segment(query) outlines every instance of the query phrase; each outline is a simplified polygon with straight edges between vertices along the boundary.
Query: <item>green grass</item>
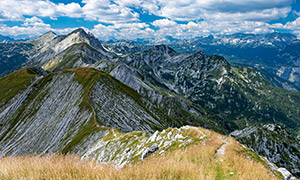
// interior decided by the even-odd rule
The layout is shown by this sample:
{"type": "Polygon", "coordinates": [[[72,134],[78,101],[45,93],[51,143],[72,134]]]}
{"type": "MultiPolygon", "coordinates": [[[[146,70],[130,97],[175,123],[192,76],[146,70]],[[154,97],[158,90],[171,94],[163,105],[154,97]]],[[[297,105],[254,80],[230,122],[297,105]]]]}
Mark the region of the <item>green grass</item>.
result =
{"type": "MultiPolygon", "coordinates": [[[[136,91],[129,87],[123,84],[108,74],[97,70],[92,68],[76,68],[78,69],[67,70],[60,72],[52,73],[40,79],[37,83],[33,85],[34,87],[33,91],[29,94],[27,98],[23,103],[21,107],[17,110],[16,114],[9,124],[8,132],[14,129],[16,124],[21,121],[23,121],[22,117],[24,116],[24,112],[26,111],[26,117],[29,117],[33,115],[38,111],[39,107],[38,103],[46,96],[47,96],[48,90],[45,88],[48,83],[51,82],[54,76],[59,76],[60,73],[75,73],[74,80],[80,83],[83,88],[81,98],[83,99],[79,105],[81,112],[88,111],[93,113],[88,123],[85,127],[81,127],[73,140],[64,147],[63,153],[66,153],[70,150],[83,139],[89,135],[94,132],[103,130],[101,121],[97,119],[96,113],[94,109],[93,104],[90,98],[92,90],[97,82],[101,79],[101,83],[105,83],[113,87],[110,90],[119,92],[124,93],[134,100],[142,108],[155,118],[160,121],[165,121],[168,117],[162,112],[158,108],[154,108],[150,110],[146,107],[144,102],[141,97],[136,91]],[[35,101],[34,108],[28,110],[27,107],[34,99],[35,101]],[[41,89],[44,94],[36,96],[41,93],[41,89]]],[[[2,85],[2,91],[9,91],[10,87],[14,89],[7,93],[9,94],[11,98],[13,97],[23,89],[25,89],[36,75],[35,72],[30,69],[25,69],[0,79],[0,88],[2,85]]],[[[161,130],[167,127],[163,127],[160,125],[153,125],[153,130],[161,130]]],[[[2,98],[2,102],[5,103],[5,97],[8,101],[7,95],[3,92],[4,95],[0,96],[2,98]]],[[[172,120],[168,119],[170,125],[172,120]]],[[[166,126],[167,124],[163,125],[166,126]]]]}
{"type": "Polygon", "coordinates": [[[282,178],[283,180],[283,178],[282,174],[277,171],[272,171],[271,169],[267,163],[257,154],[251,149],[250,148],[246,148],[242,150],[237,152],[237,153],[246,157],[248,157],[253,161],[257,162],[258,164],[262,164],[264,167],[270,171],[271,171],[278,177],[282,178]]]}
{"type": "Polygon", "coordinates": [[[0,79],[0,108],[16,95],[27,88],[33,81],[37,74],[31,69],[29,68],[25,68],[27,69],[23,69],[10,74],[0,79]]]}
{"type": "Polygon", "coordinates": [[[76,43],[71,46],[56,56],[52,58],[49,62],[55,60],[59,59],[61,61],[48,68],[49,70],[60,69],[65,70],[74,68],[74,64],[75,64],[80,61],[86,62],[84,61],[99,61],[101,60],[99,56],[100,56],[100,52],[96,49],[88,44],[84,42],[79,42],[81,43],[76,43]],[[98,55],[98,56],[93,57],[85,56],[82,54],[86,52],[87,51],[93,51],[94,53],[98,53],[98,55]]]}
{"type": "Polygon", "coordinates": [[[222,168],[221,167],[220,163],[216,163],[216,180],[221,180],[225,179],[225,175],[222,168]]]}
{"type": "Polygon", "coordinates": [[[108,128],[97,127],[94,123],[90,122],[84,127],[82,127],[82,128],[78,133],[72,140],[71,142],[66,145],[62,151],[62,154],[67,154],[73,147],[79,143],[86,137],[95,132],[97,132],[103,130],[107,130],[108,128]]]}
{"type": "MultiPolygon", "coordinates": [[[[83,99],[79,107],[83,109],[87,109],[94,114],[90,121],[88,126],[82,128],[71,143],[69,143],[63,152],[66,153],[75,145],[79,142],[85,137],[94,132],[100,130],[104,129],[96,126],[102,125],[101,121],[98,120],[94,109],[93,104],[90,98],[92,90],[96,83],[100,80],[104,83],[112,85],[111,91],[118,91],[122,92],[126,94],[141,106],[141,107],[155,118],[158,118],[153,115],[151,111],[146,107],[142,101],[142,97],[133,89],[125,85],[113,77],[106,73],[92,68],[76,68],[78,69],[65,70],[66,73],[71,72],[75,74],[74,80],[80,83],[83,87],[83,99]]],[[[154,112],[159,113],[162,118],[156,120],[161,120],[167,117],[161,112],[159,112],[159,109],[154,109],[154,112]]],[[[151,127],[155,130],[161,130],[166,127],[161,127],[157,124],[155,127],[151,127]]],[[[111,139],[109,135],[105,137],[105,140],[111,139]]],[[[133,135],[137,135],[136,133],[133,135]]],[[[129,137],[125,137],[125,139],[127,138],[129,137]]],[[[171,121],[171,119],[168,120],[171,121]]]]}
{"type": "MultiPolygon", "coordinates": [[[[21,118],[22,112],[24,112],[25,111],[29,103],[36,97],[39,92],[38,89],[42,89],[49,81],[51,81],[54,74],[49,74],[37,82],[33,85],[35,89],[35,90],[30,93],[27,98],[23,103],[21,107],[15,112],[16,116],[13,118],[9,124],[9,128],[5,131],[8,132],[14,129],[16,124],[20,121],[21,121],[25,120],[21,118]]],[[[31,84],[29,82],[33,81],[33,77],[31,80],[32,81],[23,81],[23,83],[24,84],[18,84],[17,88],[18,87],[24,87],[24,88],[19,90],[20,92],[16,92],[16,94],[19,93],[31,84]]],[[[30,117],[36,113],[39,107],[38,104],[35,109],[31,109],[30,114],[29,112],[28,117],[30,117]]],[[[1,137],[0,138],[1,141],[5,141],[7,139],[3,139],[6,133],[3,133],[3,136],[1,137]]],[[[30,69],[29,68],[29,72],[31,75],[34,71],[30,69]]],[[[22,69],[24,70],[20,70],[20,72],[23,72],[23,71],[27,72],[27,69],[22,69]]],[[[20,75],[18,75],[18,77],[22,77],[24,75],[23,73],[20,75]]],[[[8,139],[14,134],[12,133],[11,135],[6,138],[8,139]]],[[[17,81],[18,83],[22,82],[22,81],[17,81]]],[[[26,78],[27,77],[29,75],[25,75],[26,78]]],[[[18,78],[13,79],[16,80],[18,80],[18,78]]],[[[40,98],[43,98],[43,96],[40,96],[40,98]]],[[[7,85],[10,86],[12,85],[7,85]]]]}
{"type": "Polygon", "coordinates": [[[212,134],[211,138],[207,139],[205,144],[196,144],[185,149],[179,149],[167,152],[164,156],[151,156],[142,161],[124,167],[120,169],[115,169],[112,165],[99,163],[87,159],[83,160],[79,157],[58,155],[32,156],[27,156],[5,157],[0,159],[0,179],[22,179],[26,178],[31,179],[100,179],[114,180],[116,179],[149,180],[166,179],[164,180],[182,179],[186,180],[191,179],[203,180],[218,179],[270,179],[279,180],[280,178],[276,177],[268,170],[258,163],[254,162],[250,159],[246,159],[241,155],[232,152],[233,146],[239,146],[236,148],[241,148],[239,144],[233,143],[228,143],[228,156],[226,155],[224,162],[217,162],[215,155],[215,151],[222,144],[222,140],[220,136],[214,133],[208,132],[212,134]],[[230,174],[232,172],[235,174],[230,174]]]}

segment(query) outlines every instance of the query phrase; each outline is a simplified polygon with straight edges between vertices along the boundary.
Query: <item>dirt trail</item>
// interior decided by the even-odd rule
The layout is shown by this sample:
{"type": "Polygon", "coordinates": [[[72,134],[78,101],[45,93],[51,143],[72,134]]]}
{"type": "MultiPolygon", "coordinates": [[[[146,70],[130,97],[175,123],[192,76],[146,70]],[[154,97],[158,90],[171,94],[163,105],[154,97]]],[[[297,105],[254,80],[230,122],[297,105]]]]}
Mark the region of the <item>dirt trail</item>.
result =
{"type": "Polygon", "coordinates": [[[215,156],[221,156],[225,154],[225,150],[227,145],[228,145],[227,138],[223,137],[222,136],[223,142],[223,144],[218,148],[216,153],[215,156]]]}

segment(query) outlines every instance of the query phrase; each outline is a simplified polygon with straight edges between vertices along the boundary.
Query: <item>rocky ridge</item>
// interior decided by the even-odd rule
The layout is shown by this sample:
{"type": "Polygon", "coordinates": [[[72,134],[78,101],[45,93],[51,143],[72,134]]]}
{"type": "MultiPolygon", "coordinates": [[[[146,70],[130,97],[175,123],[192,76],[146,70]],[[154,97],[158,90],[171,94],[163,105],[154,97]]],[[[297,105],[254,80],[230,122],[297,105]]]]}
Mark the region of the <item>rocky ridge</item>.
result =
{"type": "Polygon", "coordinates": [[[257,153],[266,157],[270,161],[280,167],[284,167],[290,171],[293,174],[298,177],[300,176],[300,150],[299,152],[300,145],[299,140],[295,138],[283,128],[281,126],[272,124],[268,124],[261,127],[257,126],[249,127],[245,129],[241,130],[237,130],[231,133],[230,135],[236,138],[240,142],[247,145],[248,147],[253,149],[257,153]]]}

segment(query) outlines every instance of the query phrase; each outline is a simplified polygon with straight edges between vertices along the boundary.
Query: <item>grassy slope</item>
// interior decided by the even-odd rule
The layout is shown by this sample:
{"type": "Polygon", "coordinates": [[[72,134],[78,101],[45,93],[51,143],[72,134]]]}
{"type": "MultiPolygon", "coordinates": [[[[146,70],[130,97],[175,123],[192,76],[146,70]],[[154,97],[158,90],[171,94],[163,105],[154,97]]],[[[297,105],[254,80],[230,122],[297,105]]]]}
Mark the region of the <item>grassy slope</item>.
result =
{"type": "MultiPolygon", "coordinates": [[[[92,133],[100,131],[102,132],[108,130],[109,128],[101,126],[102,125],[101,120],[96,119],[96,113],[93,106],[92,102],[90,98],[90,94],[94,86],[101,78],[105,83],[114,85],[112,91],[119,91],[126,94],[130,97],[143,109],[150,114],[154,113],[153,117],[158,118],[157,120],[164,120],[169,121],[171,125],[173,120],[158,109],[154,107],[150,110],[146,107],[140,95],[136,91],[125,85],[108,74],[91,68],[78,68],[76,69],[63,71],[63,73],[75,73],[74,80],[78,82],[83,85],[83,97],[80,106],[82,112],[86,110],[93,113],[92,117],[85,127],[80,127],[79,131],[70,143],[66,144],[61,153],[67,153],[74,146],[78,144],[83,139],[88,136],[92,133]]],[[[0,96],[0,102],[4,104],[12,98],[19,92],[26,88],[35,76],[35,72],[30,69],[24,69],[5,77],[0,80],[0,92],[4,92],[0,96]]],[[[36,97],[40,91],[44,90],[47,84],[52,81],[53,77],[59,74],[58,72],[47,75],[34,84],[34,91],[30,93],[23,105],[17,110],[15,118],[11,120],[10,125],[9,131],[14,128],[17,123],[24,120],[21,118],[22,112],[27,111],[33,114],[39,109],[36,109],[29,110],[27,108],[29,103],[35,99],[37,105],[39,101],[43,99],[36,99],[36,97]]],[[[162,127],[156,126],[158,127],[151,127],[155,130],[161,130],[170,126],[162,127]]],[[[47,96],[46,95],[39,97],[42,98],[47,96]]],[[[44,93],[48,93],[47,92],[47,89],[44,93]]]]}
{"type": "MultiPolygon", "coordinates": [[[[216,163],[216,158],[210,153],[215,152],[221,143],[219,138],[215,133],[211,133],[211,138],[206,144],[193,147],[186,153],[182,150],[178,150],[164,157],[154,157],[142,162],[137,163],[132,167],[127,167],[119,171],[114,171],[110,170],[108,174],[103,172],[103,169],[97,171],[99,174],[93,172],[88,168],[83,168],[80,161],[73,157],[63,157],[46,159],[33,157],[29,157],[12,159],[1,159],[2,163],[6,167],[5,172],[0,172],[1,179],[18,179],[22,177],[29,177],[33,174],[33,178],[41,178],[45,177],[74,179],[91,178],[103,178],[98,175],[103,174],[104,179],[113,179],[117,177],[124,177],[124,179],[144,177],[147,179],[175,179],[183,176],[187,179],[222,179],[226,178],[241,179],[249,179],[257,177],[269,176],[267,171],[260,165],[255,162],[251,167],[251,175],[248,171],[248,167],[242,166],[238,163],[248,163],[242,150],[239,146],[233,149],[232,153],[226,162],[228,164],[220,163],[216,163]],[[66,163],[69,161],[78,161],[75,166],[66,163]],[[163,164],[162,169],[157,169],[161,164],[163,164]],[[22,171],[22,173],[10,173],[11,171],[15,172],[22,171]],[[23,169],[12,169],[17,167],[25,168],[23,169]],[[83,172],[88,172],[88,178],[83,172]],[[36,163],[31,163],[32,159],[36,163]],[[199,173],[201,170],[204,174],[199,173]],[[236,156],[235,160],[232,157],[236,156]],[[37,162],[41,164],[36,165],[37,162]]],[[[137,92],[119,82],[107,74],[90,68],[79,68],[74,70],[69,70],[66,72],[76,72],[75,79],[84,86],[84,100],[80,107],[84,108],[93,109],[89,97],[90,91],[99,78],[104,78],[111,82],[117,83],[120,89],[128,94],[138,102],[141,106],[143,105],[137,92]]],[[[68,152],[68,149],[80,141],[84,137],[95,131],[103,130],[99,125],[96,119],[92,120],[89,126],[83,128],[74,139],[71,143],[67,145],[63,152],[68,152]]],[[[33,78],[35,73],[30,69],[26,69],[18,72],[15,76],[22,77],[20,81],[13,81],[15,85],[18,89],[22,90],[22,85],[28,83],[33,78]]],[[[52,74],[45,77],[45,81],[40,81],[44,83],[51,79],[52,74]]],[[[5,77],[0,80],[8,84],[9,78],[5,77]]],[[[14,77],[12,80],[18,79],[14,77]]]]}
{"type": "Polygon", "coordinates": [[[209,134],[209,139],[204,143],[196,144],[187,148],[169,152],[164,156],[152,156],[143,161],[140,161],[131,166],[127,166],[119,170],[114,169],[111,165],[97,163],[91,160],[82,160],[78,157],[57,155],[34,156],[12,157],[7,157],[0,159],[0,179],[89,179],[168,179],[239,179],[243,180],[264,179],[272,179],[276,180],[281,178],[272,174],[262,163],[255,159],[249,159],[248,156],[253,157],[234,140],[229,138],[226,147],[224,155],[220,156],[216,155],[216,152],[223,142],[224,137],[214,132],[202,129],[205,133],[209,134]]]}
{"type": "Polygon", "coordinates": [[[86,63],[94,63],[102,59],[102,58],[106,59],[98,50],[86,43],[82,42],[78,43],[76,43],[69,47],[65,50],[52,58],[43,65],[44,70],[50,70],[61,69],[65,70],[66,69],[73,69],[76,63],[78,68],[78,64],[85,62],[86,63]]]}
{"type": "MultiPolygon", "coordinates": [[[[251,68],[243,67],[236,68],[232,66],[228,77],[224,78],[226,80],[220,85],[213,81],[207,85],[209,90],[203,88],[198,91],[207,95],[201,97],[195,102],[202,106],[209,111],[214,112],[210,117],[214,120],[220,119],[220,121],[223,125],[223,129],[228,130],[227,133],[237,129],[241,129],[253,125],[259,125],[271,123],[281,124],[296,136],[299,132],[300,120],[299,122],[300,113],[299,109],[300,105],[300,92],[291,92],[274,86],[262,76],[251,68]],[[208,95],[219,95],[220,97],[224,96],[226,98],[221,98],[215,99],[208,95]],[[212,102],[216,107],[211,108],[207,102],[212,102]]],[[[219,77],[219,71],[214,76],[217,80],[219,77]]],[[[194,93],[196,97],[198,93],[194,93]]]]}
{"type": "Polygon", "coordinates": [[[75,72],[76,74],[75,78],[73,78],[79,82],[79,83],[83,85],[84,89],[83,100],[81,106],[81,108],[86,108],[93,112],[93,117],[91,121],[87,126],[82,128],[75,138],[66,146],[62,152],[66,153],[72,149],[76,144],[80,143],[84,138],[85,137],[96,131],[101,131],[109,129],[108,128],[98,125],[102,125],[102,124],[96,117],[96,113],[93,107],[92,102],[90,98],[90,95],[91,91],[100,78],[105,79],[106,84],[107,83],[112,83],[117,85],[118,89],[111,89],[114,91],[121,91],[127,94],[132,98],[142,107],[148,112],[151,113],[144,105],[141,101],[141,97],[136,91],[125,85],[120,82],[108,74],[104,72],[102,72],[92,68],[81,68],[83,67],[71,70],[66,70],[66,72],[75,72]]]}
{"type": "Polygon", "coordinates": [[[7,103],[8,101],[21,91],[23,91],[33,80],[36,76],[36,74],[32,69],[28,68],[24,69],[23,69],[10,74],[0,79],[0,107],[7,103]]]}
{"type": "MultiPolygon", "coordinates": [[[[172,121],[172,119],[166,115],[157,108],[153,107],[152,112],[146,107],[142,99],[142,96],[138,94],[135,90],[125,85],[118,80],[111,76],[107,73],[91,68],[84,68],[80,67],[73,70],[67,70],[65,71],[76,72],[75,80],[76,80],[84,86],[84,90],[85,94],[84,95],[83,106],[92,108],[90,97],[90,95],[92,88],[95,84],[100,78],[104,79],[105,84],[106,83],[112,83],[116,85],[116,89],[112,89],[112,91],[120,91],[128,95],[136,102],[147,112],[151,115],[153,111],[158,114],[164,119],[165,118],[171,121],[172,121]]],[[[162,130],[163,128],[159,129],[156,130],[162,130]]]]}
{"type": "MultiPolygon", "coordinates": [[[[211,72],[208,72],[208,76],[204,78],[203,77],[193,80],[190,76],[190,69],[184,70],[184,74],[178,80],[181,84],[177,85],[179,94],[188,98],[195,106],[200,108],[195,108],[205,116],[206,124],[200,119],[194,118],[190,112],[181,112],[177,110],[179,118],[181,115],[192,122],[201,122],[197,125],[205,126],[219,132],[225,133],[229,133],[234,130],[238,129],[242,129],[250,125],[258,124],[275,123],[286,124],[286,127],[295,135],[298,133],[300,124],[299,119],[300,93],[295,93],[274,87],[262,76],[255,72],[250,68],[235,68],[225,61],[223,57],[216,55],[210,55],[209,62],[205,62],[204,66],[212,66],[212,62],[222,61],[220,67],[211,72]],[[189,88],[188,84],[195,83],[200,82],[193,90],[191,96],[187,93],[180,92],[180,87],[189,88]],[[222,75],[225,68],[228,74],[222,75]]],[[[138,69],[148,80],[151,83],[162,88],[169,89],[161,84],[164,81],[174,84],[174,74],[162,73],[161,77],[153,73],[153,69],[158,66],[149,67],[143,60],[138,61],[140,54],[135,57],[138,63],[128,64],[138,69]]],[[[187,65],[193,67],[197,66],[194,71],[204,68],[196,62],[192,66],[189,61],[185,61],[187,65]]],[[[147,52],[144,53],[145,58],[148,57],[147,52]]],[[[171,69],[166,65],[166,69],[171,69]]]]}
{"type": "Polygon", "coordinates": [[[247,78],[251,80],[251,84],[248,83],[249,87],[245,87],[247,92],[246,97],[251,100],[251,103],[257,104],[254,106],[254,110],[261,113],[261,116],[257,116],[257,119],[248,121],[249,125],[263,124],[272,123],[277,123],[288,129],[292,133],[295,135],[299,134],[300,130],[300,120],[299,122],[300,113],[299,109],[300,105],[300,92],[291,92],[281,88],[274,87],[270,82],[263,78],[259,76],[253,76],[254,72],[252,69],[243,67],[237,69],[233,68],[238,76],[242,76],[247,78]],[[257,82],[262,83],[261,85],[257,85],[257,82]],[[270,116],[263,115],[264,114],[270,114],[270,116]]]}

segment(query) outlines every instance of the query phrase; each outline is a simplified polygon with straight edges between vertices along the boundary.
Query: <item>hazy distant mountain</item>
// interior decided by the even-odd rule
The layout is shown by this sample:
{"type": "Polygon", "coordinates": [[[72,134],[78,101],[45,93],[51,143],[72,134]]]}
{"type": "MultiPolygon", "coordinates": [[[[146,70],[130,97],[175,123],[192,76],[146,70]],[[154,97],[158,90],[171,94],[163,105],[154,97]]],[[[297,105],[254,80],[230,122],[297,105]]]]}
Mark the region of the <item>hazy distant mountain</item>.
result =
{"type": "Polygon", "coordinates": [[[135,40],[138,42],[136,43],[145,44],[168,44],[173,43],[179,41],[179,39],[174,38],[171,36],[164,36],[160,37],[157,37],[153,39],[148,38],[150,39],[145,38],[147,39],[139,39],[135,40]]]}
{"type": "MultiPolygon", "coordinates": [[[[288,33],[276,33],[260,34],[244,34],[240,33],[231,35],[217,35],[215,36],[211,35],[206,37],[200,37],[189,40],[179,40],[169,37],[156,38],[151,40],[143,39],[138,39],[137,42],[131,41],[131,44],[125,43],[107,43],[106,45],[116,50],[119,54],[125,54],[143,51],[157,44],[163,43],[168,45],[178,52],[194,52],[202,49],[207,54],[219,54],[225,57],[230,62],[253,67],[266,71],[275,75],[292,83],[294,83],[285,88],[289,90],[296,88],[290,86],[298,86],[296,89],[300,87],[300,79],[299,74],[300,74],[297,50],[298,50],[297,44],[300,43],[296,36],[288,33]],[[292,54],[288,53],[292,52],[292,54]]],[[[286,82],[282,82],[283,83],[277,85],[280,87],[285,87],[286,82]]],[[[273,77],[266,77],[269,79],[273,77]]]]}
{"type": "Polygon", "coordinates": [[[284,33],[279,33],[261,34],[257,35],[253,34],[238,34],[219,36],[211,36],[198,38],[190,40],[184,40],[169,44],[170,46],[179,52],[192,52],[202,50],[208,54],[219,54],[223,56],[231,62],[245,65],[267,70],[267,71],[272,73],[295,84],[295,85],[300,86],[300,67],[297,53],[292,53],[294,55],[288,54],[293,51],[297,52],[298,50],[297,44],[299,41],[295,35],[284,33]]]}
{"type": "Polygon", "coordinates": [[[6,43],[13,42],[16,41],[12,38],[5,36],[0,35],[0,43],[6,43]]]}
{"type": "Polygon", "coordinates": [[[22,64],[28,61],[29,55],[28,51],[32,49],[33,46],[34,45],[21,42],[17,42],[13,43],[0,43],[0,76],[6,75],[18,69],[22,68],[22,64]]]}

